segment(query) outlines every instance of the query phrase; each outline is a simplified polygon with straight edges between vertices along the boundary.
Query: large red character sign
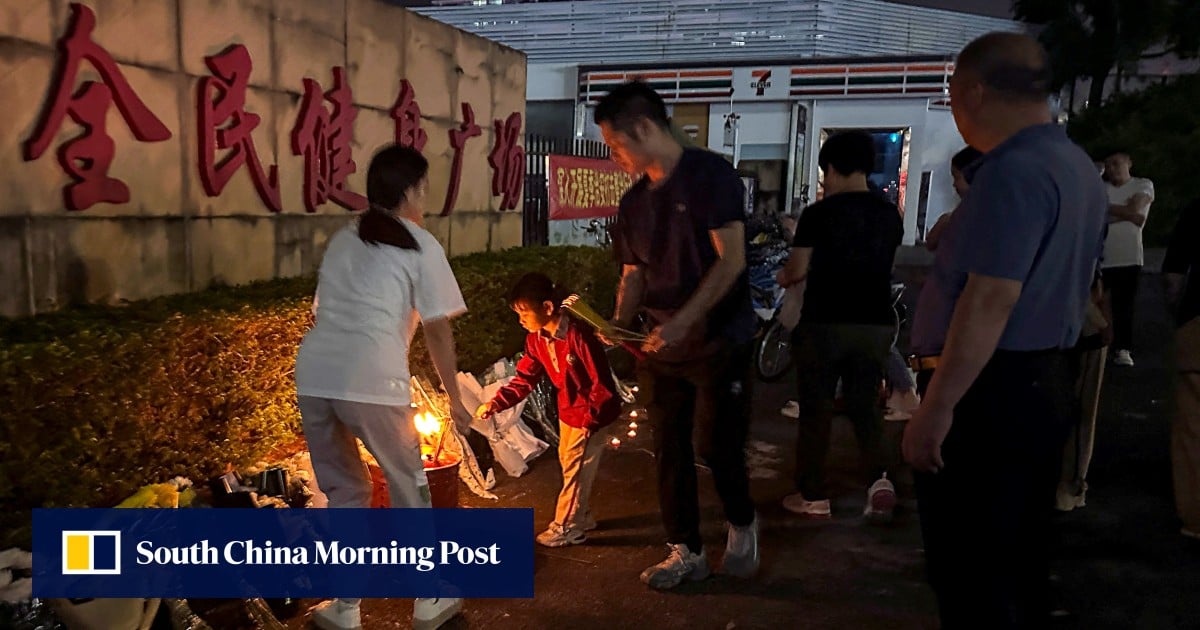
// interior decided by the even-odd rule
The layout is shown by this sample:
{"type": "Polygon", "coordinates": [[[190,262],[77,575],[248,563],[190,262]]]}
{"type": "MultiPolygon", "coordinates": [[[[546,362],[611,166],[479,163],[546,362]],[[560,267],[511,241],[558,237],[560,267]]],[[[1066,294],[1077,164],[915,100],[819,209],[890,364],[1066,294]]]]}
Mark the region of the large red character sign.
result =
{"type": "Polygon", "coordinates": [[[131,197],[125,183],[107,175],[115,154],[115,143],[105,129],[107,112],[114,100],[122,116],[137,139],[144,142],[163,141],[171,138],[171,133],[135,93],[109,53],[90,38],[97,22],[93,10],[81,4],[71,3],[71,22],[59,45],[60,56],[52,98],[40,118],[33,135],[24,145],[24,158],[28,161],[36,160],[46,151],[67,116],[84,128],[84,133],[63,144],[58,151],[59,164],[75,182],[64,189],[64,203],[69,210],[84,210],[98,203],[126,204],[131,197]],[[87,60],[101,76],[102,82],[87,81],[76,91],[74,87],[81,64],[87,60]]]}
{"type": "Polygon", "coordinates": [[[294,155],[303,155],[305,159],[304,200],[307,211],[314,212],[329,199],[350,210],[362,210],[368,207],[368,199],[345,188],[346,178],[356,171],[350,145],[355,114],[350,87],[345,83],[343,67],[333,67],[334,84],[332,89],[323,93],[321,85],[315,80],[304,78],[305,89],[299,119],[292,133],[292,147],[294,155]],[[323,101],[330,101],[332,111],[326,109],[323,101]]]}
{"type": "Polygon", "coordinates": [[[426,132],[422,129],[420,120],[421,112],[420,107],[415,97],[415,92],[409,80],[402,80],[397,101],[390,114],[395,121],[395,143],[400,146],[409,147],[422,152],[428,138],[426,132]]]}
{"type": "Polygon", "coordinates": [[[463,156],[463,150],[469,138],[482,135],[482,129],[475,123],[473,108],[469,103],[462,103],[463,121],[458,129],[449,130],[450,143],[454,153],[452,163],[448,189],[443,209],[441,216],[447,216],[452,212],[456,202],[460,184],[463,156]]]}
{"type": "Polygon", "coordinates": [[[519,144],[522,122],[521,114],[513,112],[505,122],[495,121],[496,140],[493,150],[489,156],[489,162],[493,169],[492,192],[493,196],[503,195],[501,210],[511,210],[516,208],[519,201],[525,173],[525,151],[519,144]]]}
{"type": "Polygon", "coordinates": [[[197,95],[199,166],[200,178],[206,193],[211,197],[219,196],[234,173],[244,165],[248,166],[252,181],[261,199],[270,210],[277,213],[282,211],[277,165],[272,165],[265,171],[256,150],[251,132],[260,124],[262,118],[245,110],[246,97],[252,65],[249,53],[244,45],[233,45],[222,54],[206,57],[205,61],[213,75],[200,79],[197,95]],[[217,150],[229,151],[223,160],[217,161],[217,150]]]}

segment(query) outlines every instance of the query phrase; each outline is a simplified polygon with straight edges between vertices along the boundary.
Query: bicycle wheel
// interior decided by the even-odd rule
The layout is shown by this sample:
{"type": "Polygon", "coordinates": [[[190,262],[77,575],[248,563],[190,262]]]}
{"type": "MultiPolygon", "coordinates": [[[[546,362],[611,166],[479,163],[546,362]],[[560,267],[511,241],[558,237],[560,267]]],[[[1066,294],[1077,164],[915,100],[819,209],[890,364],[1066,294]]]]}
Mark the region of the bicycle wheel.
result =
{"type": "Polygon", "coordinates": [[[791,366],[790,333],[780,321],[774,320],[767,328],[759,342],[756,349],[755,366],[760,379],[767,382],[773,382],[779,379],[787,373],[791,366]]]}

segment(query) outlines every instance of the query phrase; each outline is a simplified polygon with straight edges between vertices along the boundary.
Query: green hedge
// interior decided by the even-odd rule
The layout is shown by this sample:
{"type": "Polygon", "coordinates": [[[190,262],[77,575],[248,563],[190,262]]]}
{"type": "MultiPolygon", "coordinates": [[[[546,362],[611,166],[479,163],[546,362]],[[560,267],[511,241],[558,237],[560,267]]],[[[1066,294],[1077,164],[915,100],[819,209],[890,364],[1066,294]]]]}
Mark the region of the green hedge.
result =
{"type": "MultiPolygon", "coordinates": [[[[0,321],[0,445],[0,548],[29,542],[29,509],[40,506],[110,506],[145,484],[182,474],[198,481],[298,446],[299,422],[292,375],[296,348],[312,321],[309,311],[314,284],[312,277],[264,282],[132,303],[118,307],[87,307],[25,319],[0,321]]],[[[599,309],[612,308],[617,272],[607,251],[590,248],[521,248],[455,258],[451,263],[471,311],[454,322],[461,369],[475,371],[520,350],[523,334],[502,296],[522,273],[538,269],[582,294],[599,309]]],[[[413,373],[435,377],[420,337],[412,352],[413,373]]]]}

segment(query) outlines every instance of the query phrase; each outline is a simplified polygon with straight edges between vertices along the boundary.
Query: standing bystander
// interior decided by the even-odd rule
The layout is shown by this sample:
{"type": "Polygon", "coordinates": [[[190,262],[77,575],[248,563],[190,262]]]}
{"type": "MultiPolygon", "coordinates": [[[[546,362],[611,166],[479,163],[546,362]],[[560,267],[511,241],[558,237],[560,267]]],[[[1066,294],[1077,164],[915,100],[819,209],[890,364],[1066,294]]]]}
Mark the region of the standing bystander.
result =
{"type": "Polygon", "coordinates": [[[1063,445],[1072,415],[1070,350],[1078,340],[1102,243],[1104,192],[1090,158],[1050,119],[1050,69],[1045,50],[1030,36],[994,32],[968,43],[959,56],[950,84],[953,117],[965,140],[985,154],[963,173],[971,187],[949,226],[919,300],[911,338],[923,403],[905,429],[902,452],[914,468],[929,579],[937,597],[943,629],[1040,627],[1048,614],[1048,537],[1063,445]]]}
{"type": "Polygon", "coordinates": [[[666,559],[642,572],[640,579],[652,588],[669,589],[684,581],[705,579],[710,571],[701,536],[696,461],[698,455],[710,469],[728,521],[728,536],[723,561],[725,573],[748,578],[759,566],[758,523],[750,495],[744,448],[748,431],[752,381],[751,362],[754,321],[746,261],[744,187],[734,168],[717,153],[683,147],[672,134],[663,99],[644,83],[630,82],[616,87],[598,103],[594,117],[617,165],[640,180],[622,198],[614,233],[615,253],[623,269],[617,297],[615,324],[627,328],[642,310],[653,325],[644,347],[650,356],[638,364],[639,393],[654,423],[660,509],[670,550],[666,559]]]}
{"type": "Polygon", "coordinates": [[[1154,196],[1153,183],[1148,179],[1131,176],[1132,160],[1126,152],[1115,152],[1105,159],[1104,177],[1108,184],[1109,212],[1108,216],[1109,228],[1103,255],[1103,283],[1110,296],[1114,321],[1114,363],[1119,366],[1132,367],[1133,321],[1137,288],[1144,260],[1142,233],[1154,196]]]}

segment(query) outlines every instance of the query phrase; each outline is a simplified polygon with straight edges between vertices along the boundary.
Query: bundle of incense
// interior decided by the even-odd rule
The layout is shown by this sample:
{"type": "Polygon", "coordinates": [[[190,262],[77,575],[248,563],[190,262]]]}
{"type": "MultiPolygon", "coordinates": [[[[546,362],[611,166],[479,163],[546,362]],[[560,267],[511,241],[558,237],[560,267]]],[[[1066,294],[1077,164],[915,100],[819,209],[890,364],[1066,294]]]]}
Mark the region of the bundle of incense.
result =
{"type": "Polygon", "coordinates": [[[577,294],[572,294],[562,302],[562,306],[575,316],[589,325],[606,338],[614,342],[618,342],[638,359],[644,359],[646,355],[638,345],[646,339],[644,335],[615,326],[601,316],[577,294]]]}

